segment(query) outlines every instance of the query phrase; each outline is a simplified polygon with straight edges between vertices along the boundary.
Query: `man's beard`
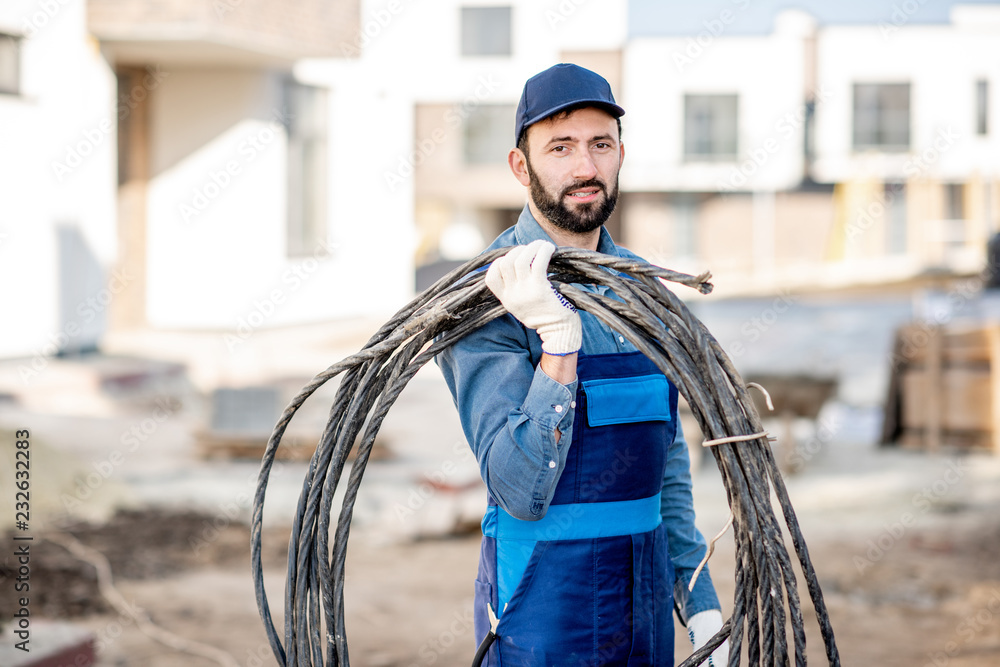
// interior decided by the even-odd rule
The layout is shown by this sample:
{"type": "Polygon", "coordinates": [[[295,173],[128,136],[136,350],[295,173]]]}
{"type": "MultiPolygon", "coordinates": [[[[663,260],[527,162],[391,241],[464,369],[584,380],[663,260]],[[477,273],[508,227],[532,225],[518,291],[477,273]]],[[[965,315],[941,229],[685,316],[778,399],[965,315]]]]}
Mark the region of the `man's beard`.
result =
{"type": "Polygon", "coordinates": [[[578,181],[563,189],[557,198],[551,197],[528,164],[531,197],[538,209],[552,224],[561,229],[577,234],[589,233],[602,226],[607,220],[615,208],[619,192],[618,179],[616,174],[613,190],[609,194],[603,181],[596,178],[585,181],[578,181]],[[575,213],[564,204],[564,198],[570,191],[596,186],[605,195],[601,201],[577,205],[575,213]]]}

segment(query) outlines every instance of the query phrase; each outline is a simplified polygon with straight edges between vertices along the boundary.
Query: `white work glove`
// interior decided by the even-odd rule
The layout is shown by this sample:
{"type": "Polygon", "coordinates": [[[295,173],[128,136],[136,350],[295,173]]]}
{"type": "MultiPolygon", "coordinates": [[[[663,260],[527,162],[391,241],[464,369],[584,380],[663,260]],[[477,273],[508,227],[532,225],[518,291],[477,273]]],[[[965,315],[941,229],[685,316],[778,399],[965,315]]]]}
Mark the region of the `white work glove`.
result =
{"type": "Polygon", "coordinates": [[[487,272],[485,280],[487,286],[511,314],[526,327],[536,330],[542,341],[542,350],[548,354],[562,356],[578,352],[582,343],[582,330],[580,318],[575,308],[557,291],[547,277],[548,262],[556,248],[551,242],[539,240],[527,245],[515,247],[502,257],[494,261],[487,272]]]}
{"type": "MultiPolygon", "coordinates": [[[[701,649],[724,625],[720,610],[706,610],[693,615],[688,621],[687,626],[688,634],[695,650],[701,649]]],[[[712,653],[707,662],[703,663],[712,667],[727,667],[729,660],[729,647],[727,639],[712,653]]]]}

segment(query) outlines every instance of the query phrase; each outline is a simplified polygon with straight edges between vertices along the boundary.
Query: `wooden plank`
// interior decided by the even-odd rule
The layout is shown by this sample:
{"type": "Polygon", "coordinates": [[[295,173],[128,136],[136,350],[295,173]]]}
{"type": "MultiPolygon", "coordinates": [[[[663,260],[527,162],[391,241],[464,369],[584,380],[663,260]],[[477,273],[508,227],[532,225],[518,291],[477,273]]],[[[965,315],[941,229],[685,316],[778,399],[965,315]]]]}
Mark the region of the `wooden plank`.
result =
{"type": "Polygon", "coordinates": [[[894,442],[901,447],[936,451],[943,447],[958,449],[986,449],[1000,456],[1000,323],[988,325],[950,325],[947,329],[923,324],[906,325],[897,330],[883,430],[883,442],[894,442]]]}
{"type": "Polygon", "coordinates": [[[899,345],[898,355],[894,361],[898,364],[906,365],[919,364],[923,365],[926,361],[927,346],[929,340],[928,325],[917,325],[912,324],[902,326],[898,329],[899,345]]]}
{"type": "Polygon", "coordinates": [[[984,329],[953,328],[945,329],[928,325],[907,325],[900,328],[897,332],[900,348],[895,359],[901,360],[907,365],[925,366],[928,358],[928,352],[933,344],[931,339],[935,330],[942,336],[943,365],[947,366],[953,363],[988,363],[990,358],[989,340],[984,329]]]}
{"type": "MultiPolygon", "coordinates": [[[[988,370],[949,368],[944,370],[942,380],[935,392],[942,408],[941,431],[992,431],[994,422],[991,388],[992,379],[988,370]]],[[[926,372],[915,370],[909,370],[902,374],[900,382],[902,424],[904,428],[925,428],[929,426],[929,416],[926,410],[930,389],[926,372]]]]}
{"type": "Polygon", "coordinates": [[[978,326],[974,328],[951,328],[943,330],[944,336],[943,346],[944,350],[944,367],[959,363],[974,364],[981,363],[987,366],[990,360],[990,342],[986,329],[978,326]]]}

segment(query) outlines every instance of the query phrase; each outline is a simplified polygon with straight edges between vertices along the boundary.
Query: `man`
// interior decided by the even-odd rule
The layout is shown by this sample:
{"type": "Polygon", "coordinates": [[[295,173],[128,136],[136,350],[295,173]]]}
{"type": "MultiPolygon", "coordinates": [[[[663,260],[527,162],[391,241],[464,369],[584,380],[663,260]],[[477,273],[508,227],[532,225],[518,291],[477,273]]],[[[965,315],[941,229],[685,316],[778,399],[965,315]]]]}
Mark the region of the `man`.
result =
{"type": "MultiPolygon", "coordinates": [[[[708,572],[703,570],[691,594],[686,587],[705,552],[705,541],[694,525],[688,450],[677,420],[677,392],[656,367],[620,335],[565,301],[547,280],[547,266],[556,244],[635,258],[613,242],[603,225],[615,206],[624,148],[620,139],[620,109],[607,82],[595,72],[561,63],[527,80],[516,114],[515,146],[508,155],[509,168],[530,195],[516,225],[499,236],[490,248],[517,246],[490,266],[485,281],[510,313],[476,331],[441,354],[439,361],[490,494],[474,600],[478,640],[487,635],[490,615],[498,618],[495,641],[484,665],[673,665],[673,611],[674,605],[698,648],[722,627],[721,609],[708,572]]],[[[725,644],[712,655],[713,665],[727,665],[729,648],[725,644]]],[[[591,285],[580,288],[607,295],[608,289],[591,285]]]]}

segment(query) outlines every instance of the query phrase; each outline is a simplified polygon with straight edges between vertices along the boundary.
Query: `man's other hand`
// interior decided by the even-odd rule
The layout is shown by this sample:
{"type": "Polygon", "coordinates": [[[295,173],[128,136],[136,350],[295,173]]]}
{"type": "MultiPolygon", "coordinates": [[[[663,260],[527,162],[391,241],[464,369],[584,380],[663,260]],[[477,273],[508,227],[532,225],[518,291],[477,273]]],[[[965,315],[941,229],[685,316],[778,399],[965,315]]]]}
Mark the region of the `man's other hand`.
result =
{"type": "MultiPolygon", "coordinates": [[[[706,644],[723,626],[722,616],[720,610],[707,610],[693,615],[688,621],[687,627],[689,636],[695,650],[697,650],[706,644]]],[[[729,660],[729,647],[727,639],[713,652],[705,664],[715,667],[727,667],[729,660]]]]}

